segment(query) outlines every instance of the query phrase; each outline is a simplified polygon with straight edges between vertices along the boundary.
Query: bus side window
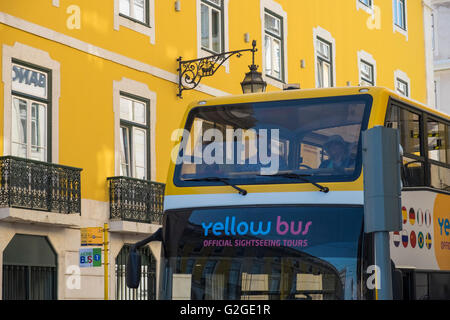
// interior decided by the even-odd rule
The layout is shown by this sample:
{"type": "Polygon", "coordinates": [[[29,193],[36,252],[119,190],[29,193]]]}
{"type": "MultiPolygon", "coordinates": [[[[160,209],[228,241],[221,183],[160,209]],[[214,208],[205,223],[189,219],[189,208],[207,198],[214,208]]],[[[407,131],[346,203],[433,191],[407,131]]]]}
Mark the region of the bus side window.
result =
{"type": "Polygon", "coordinates": [[[403,157],[402,180],[404,187],[425,186],[425,158],[422,153],[420,124],[421,120],[421,116],[415,113],[395,105],[390,105],[386,119],[385,126],[399,130],[400,136],[400,143],[404,152],[403,157]]]}
{"type": "Polygon", "coordinates": [[[431,186],[435,188],[450,191],[450,172],[449,168],[450,162],[450,149],[449,145],[450,139],[449,134],[449,126],[440,121],[433,119],[430,116],[427,121],[427,135],[428,155],[430,166],[430,172],[431,186]]]}

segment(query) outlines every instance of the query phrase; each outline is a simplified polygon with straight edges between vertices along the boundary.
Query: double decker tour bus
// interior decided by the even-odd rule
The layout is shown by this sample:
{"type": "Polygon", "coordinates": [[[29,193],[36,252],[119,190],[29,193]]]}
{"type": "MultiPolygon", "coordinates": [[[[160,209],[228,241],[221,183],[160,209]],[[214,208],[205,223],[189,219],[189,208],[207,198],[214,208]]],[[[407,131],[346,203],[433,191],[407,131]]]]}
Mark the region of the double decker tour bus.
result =
{"type": "Polygon", "coordinates": [[[374,262],[373,235],[364,233],[364,192],[361,136],[363,131],[379,125],[398,129],[403,152],[402,179],[403,230],[390,233],[391,261],[403,277],[402,296],[406,299],[450,299],[450,180],[449,117],[403,97],[385,88],[358,87],[287,91],[216,98],[191,104],[185,116],[184,127],[172,135],[176,142],[166,185],[162,234],[163,248],[159,297],[165,299],[374,299],[375,293],[369,285],[370,267],[374,262]]]}

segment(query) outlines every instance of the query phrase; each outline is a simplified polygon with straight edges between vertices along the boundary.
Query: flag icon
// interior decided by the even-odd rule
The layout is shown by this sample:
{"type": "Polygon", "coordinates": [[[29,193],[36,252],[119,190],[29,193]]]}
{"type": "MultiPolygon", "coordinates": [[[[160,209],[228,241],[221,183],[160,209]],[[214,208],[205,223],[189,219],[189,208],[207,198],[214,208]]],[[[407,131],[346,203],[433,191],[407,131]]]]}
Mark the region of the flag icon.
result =
{"type": "Polygon", "coordinates": [[[424,222],[424,216],[423,211],[419,208],[417,211],[417,222],[419,226],[422,226],[424,222]]]}
{"type": "Polygon", "coordinates": [[[408,218],[407,211],[406,207],[402,207],[402,212],[403,224],[406,224],[408,218]]]}
{"type": "Polygon", "coordinates": [[[409,215],[410,224],[413,225],[414,225],[416,217],[415,213],[414,208],[410,208],[409,215]]]}
{"type": "Polygon", "coordinates": [[[432,243],[432,241],[430,233],[427,233],[425,241],[426,247],[429,249],[431,249],[432,243]]]}
{"type": "Polygon", "coordinates": [[[416,235],[414,231],[411,231],[410,238],[410,243],[412,248],[415,248],[416,246],[416,244],[417,240],[416,235]]]}
{"type": "Polygon", "coordinates": [[[395,247],[399,247],[400,243],[400,235],[398,231],[394,231],[396,232],[393,232],[393,243],[395,247]]]}
{"type": "Polygon", "coordinates": [[[426,226],[429,227],[431,226],[431,214],[429,210],[427,210],[426,209],[424,218],[425,222],[424,220],[426,226]]]}
{"type": "Polygon", "coordinates": [[[408,245],[408,239],[409,241],[408,232],[405,230],[403,230],[402,233],[402,237],[401,237],[403,246],[405,249],[408,245]]]}
{"type": "Polygon", "coordinates": [[[418,244],[419,248],[423,248],[424,244],[424,236],[422,232],[419,232],[418,237],[418,244]]]}

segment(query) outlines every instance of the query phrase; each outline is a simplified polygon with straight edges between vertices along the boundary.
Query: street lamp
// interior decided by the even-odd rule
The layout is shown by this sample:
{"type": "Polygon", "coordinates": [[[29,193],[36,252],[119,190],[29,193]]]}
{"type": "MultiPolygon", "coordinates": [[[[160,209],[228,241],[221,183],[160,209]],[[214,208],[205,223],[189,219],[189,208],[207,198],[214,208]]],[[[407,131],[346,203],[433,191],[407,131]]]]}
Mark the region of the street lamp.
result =
{"type": "Polygon", "coordinates": [[[263,79],[261,73],[257,71],[258,67],[255,63],[255,52],[257,51],[256,46],[256,42],[257,41],[253,40],[252,45],[253,46],[252,53],[252,65],[249,66],[250,72],[246,73],[244,79],[241,83],[242,90],[244,94],[251,93],[260,93],[265,91],[267,84],[263,79]]]}
{"type": "Polygon", "coordinates": [[[249,66],[250,70],[250,72],[246,73],[246,74],[243,81],[241,82],[242,90],[244,94],[251,93],[255,93],[259,92],[260,93],[265,91],[267,84],[263,79],[261,73],[257,71],[258,66],[257,66],[253,64],[249,66]]]}
{"type": "Polygon", "coordinates": [[[226,52],[192,60],[183,61],[181,56],[177,59],[178,65],[178,97],[182,98],[182,92],[185,90],[193,90],[199,85],[202,78],[213,76],[220,66],[231,57],[235,55],[239,58],[243,52],[252,51],[252,65],[249,66],[250,72],[246,73],[244,80],[241,83],[242,89],[244,93],[259,92],[264,92],[267,85],[263,79],[261,73],[257,71],[258,66],[254,64],[255,59],[256,45],[256,41],[253,40],[252,45],[252,49],[246,49],[226,52]]]}

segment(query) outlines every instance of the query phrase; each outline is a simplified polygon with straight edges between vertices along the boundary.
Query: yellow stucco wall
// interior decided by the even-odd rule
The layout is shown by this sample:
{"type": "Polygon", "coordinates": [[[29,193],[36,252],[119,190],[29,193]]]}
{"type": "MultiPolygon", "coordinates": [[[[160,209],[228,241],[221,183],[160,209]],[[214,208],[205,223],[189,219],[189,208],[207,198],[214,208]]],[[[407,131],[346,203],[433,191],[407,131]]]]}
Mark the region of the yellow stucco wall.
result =
{"type": "MultiPolygon", "coordinates": [[[[108,202],[107,177],[114,176],[114,138],[113,81],[119,81],[125,77],[145,84],[157,95],[156,114],[156,181],[165,182],[168,170],[172,145],[170,137],[173,130],[180,127],[184,112],[191,101],[211,97],[207,93],[196,91],[184,91],[182,100],[176,97],[177,84],[146,72],[147,66],[155,67],[158,74],[176,75],[178,55],[188,60],[197,58],[197,16],[196,0],[181,0],[181,12],[175,12],[174,1],[155,1],[155,44],[150,43],[149,37],[121,26],[118,31],[114,29],[114,12],[113,1],[71,0],[59,0],[59,7],[53,6],[51,0],[16,0],[0,2],[0,56],[3,56],[3,45],[12,46],[17,42],[48,52],[51,58],[60,63],[61,89],[59,104],[59,164],[82,168],[82,198],[108,202]],[[73,14],[65,12],[71,4],[80,8],[80,29],[69,29],[66,24],[73,14]],[[72,41],[94,46],[87,51],[66,44],[72,41]],[[131,63],[145,63],[145,71],[129,68],[131,63]],[[115,61],[97,56],[104,54],[115,56],[115,61]],[[51,35],[51,40],[40,34],[51,35]]],[[[394,71],[398,69],[406,72],[411,81],[411,99],[426,102],[426,82],[422,3],[418,0],[407,0],[408,36],[393,31],[392,0],[374,0],[374,5],[380,8],[379,28],[369,28],[371,15],[356,6],[356,0],[276,0],[287,15],[287,45],[288,83],[300,83],[302,88],[315,88],[315,74],[313,29],[319,27],[328,31],[336,42],[336,86],[358,85],[358,72],[357,51],[363,50],[371,54],[377,63],[377,85],[394,89],[394,71]],[[305,62],[305,68],[299,67],[302,58],[305,62]]],[[[252,47],[243,40],[245,32],[258,42],[257,65],[262,65],[261,0],[229,0],[228,15],[228,50],[236,50],[252,47]]],[[[204,79],[201,84],[232,94],[241,94],[240,83],[251,62],[250,54],[246,53],[239,59],[231,58],[228,74],[223,66],[213,77],[204,79]]],[[[4,84],[0,81],[0,123],[4,124],[4,84]]],[[[0,142],[0,153],[3,153],[4,138],[0,142]]],[[[270,85],[268,91],[281,90],[270,85]]],[[[0,134],[4,134],[2,124],[0,134]]]]}

